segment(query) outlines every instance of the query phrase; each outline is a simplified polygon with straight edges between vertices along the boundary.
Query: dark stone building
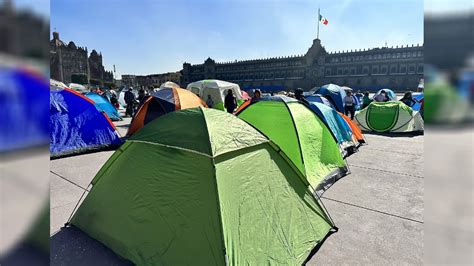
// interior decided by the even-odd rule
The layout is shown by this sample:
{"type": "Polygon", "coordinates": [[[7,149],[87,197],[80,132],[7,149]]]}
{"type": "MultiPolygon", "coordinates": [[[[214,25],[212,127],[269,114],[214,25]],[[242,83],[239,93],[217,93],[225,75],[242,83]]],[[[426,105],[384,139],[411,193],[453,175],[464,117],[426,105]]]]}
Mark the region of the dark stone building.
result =
{"type": "Polygon", "coordinates": [[[17,10],[15,9],[11,0],[0,1],[0,53],[4,53],[15,56],[39,59],[45,59],[49,57],[47,42],[49,38],[49,25],[48,20],[27,10],[17,10]]]}
{"type": "Polygon", "coordinates": [[[148,88],[152,87],[157,88],[162,84],[167,81],[171,81],[175,83],[180,84],[181,80],[181,72],[171,72],[159,74],[143,75],[131,75],[127,74],[122,76],[122,83],[124,86],[131,87],[148,88]]]}
{"type": "Polygon", "coordinates": [[[424,20],[425,59],[426,63],[434,66],[442,71],[455,72],[467,65],[468,60],[474,56],[474,11],[466,11],[465,13],[447,14],[436,15],[432,14],[426,14],[424,20]]]}
{"type": "Polygon", "coordinates": [[[76,46],[74,42],[64,43],[59,37],[59,33],[53,31],[53,38],[50,42],[50,68],[51,78],[63,82],[67,84],[72,82],[73,75],[81,76],[85,76],[88,84],[97,85],[104,85],[104,83],[113,83],[113,73],[110,71],[106,71],[103,65],[102,55],[93,49],[89,57],[87,48],[76,46]]]}
{"type": "Polygon", "coordinates": [[[195,81],[205,79],[218,79],[238,83],[243,89],[258,88],[265,90],[285,90],[299,88],[306,90],[329,83],[347,86],[357,89],[366,89],[373,90],[381,88],[391,88],[397,90],[413,89],[417,87],[421,78],[423,78],[423,46],[388,47],[340,52],[327,52],[319,39],[314,39],[312,45],[304,55],[228,62],[219,63],[209,58],[202,64],[192,65],[188,63],[183,63],[182,82],[183,86],[195,81]]]}

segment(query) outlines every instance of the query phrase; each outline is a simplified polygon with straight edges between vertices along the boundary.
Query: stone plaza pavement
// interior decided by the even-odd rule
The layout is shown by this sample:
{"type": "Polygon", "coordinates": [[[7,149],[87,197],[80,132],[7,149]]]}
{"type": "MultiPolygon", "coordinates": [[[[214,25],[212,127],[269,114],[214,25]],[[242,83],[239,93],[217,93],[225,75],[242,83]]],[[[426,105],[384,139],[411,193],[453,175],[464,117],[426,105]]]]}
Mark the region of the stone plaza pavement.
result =
{"type": "MultiPolygon", "coordinates": [[[[423,218],[424,202],[423,135],[401,135],[386,136],[366,134],[369,145],[361,147],[359,152],[347,158],[351,173],[332,186],[323,196],[322,200],[339,230],[328,237],[321,247],[307,265],[344,265],[362,264],[366,265],[407,264],[423,264],[423,218]]],[[[79,199],[96,173],[113,153],[113,150],[59,159],[51,161],[50,170],[50,206],[51,264],[74,265],[126,265],[130,263],[119,258],[107,248],[75,228],[61,228],[68,219],[79,199]]],[[[121,134],[125,135],[130,119],[115,123],[121,134]]]]}

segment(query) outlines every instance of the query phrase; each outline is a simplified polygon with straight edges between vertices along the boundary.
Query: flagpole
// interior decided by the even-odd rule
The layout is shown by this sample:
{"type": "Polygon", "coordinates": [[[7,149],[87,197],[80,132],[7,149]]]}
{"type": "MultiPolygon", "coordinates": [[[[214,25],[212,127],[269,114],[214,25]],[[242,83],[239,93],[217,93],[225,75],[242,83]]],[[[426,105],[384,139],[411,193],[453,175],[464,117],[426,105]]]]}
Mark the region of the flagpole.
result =
{"type": "Polygon", "coordinates": [[[320,9],[318,6],[318,11],[317,26],[317,39],[319,39],[319,31],[320,17],[320,9]]]}

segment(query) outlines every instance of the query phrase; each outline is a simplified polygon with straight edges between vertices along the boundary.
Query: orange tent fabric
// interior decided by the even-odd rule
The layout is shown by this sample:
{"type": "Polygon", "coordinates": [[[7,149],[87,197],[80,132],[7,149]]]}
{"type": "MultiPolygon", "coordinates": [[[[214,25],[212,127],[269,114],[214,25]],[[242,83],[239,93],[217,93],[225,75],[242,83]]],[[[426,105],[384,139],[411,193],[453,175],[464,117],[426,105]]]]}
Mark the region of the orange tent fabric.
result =
{"type": "Polygon", "coordinates": [[[131,124],[127,133],[128,137],[132,135],[147,124],[158,117],[174,111],[198,107],[200,106],[207,107],[207,105],[197,96],[190,91],[180,88],[164,88],[151,94],[140,107],[132,120],[131,124]]]}
{"type": "Polygon", "coordinates": [[[338,112],[348,124],[351,129],[353,133],[353,135],[359,143],[367,143],[363,134],[362,133],[361,129],[347,116],[342,113],[338,112]]]}

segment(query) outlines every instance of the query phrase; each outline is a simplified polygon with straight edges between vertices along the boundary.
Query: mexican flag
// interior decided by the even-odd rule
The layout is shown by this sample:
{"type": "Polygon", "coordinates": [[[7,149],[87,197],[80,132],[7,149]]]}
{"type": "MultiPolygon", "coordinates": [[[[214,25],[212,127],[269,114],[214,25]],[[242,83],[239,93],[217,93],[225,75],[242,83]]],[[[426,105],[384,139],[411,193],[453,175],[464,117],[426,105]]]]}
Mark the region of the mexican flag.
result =
{"type": "Polygon", "coordinates": [[[328,25],[328,20],[320,14],[319,15],[319,20],[322,24],[327,25],[328,25]]]}

